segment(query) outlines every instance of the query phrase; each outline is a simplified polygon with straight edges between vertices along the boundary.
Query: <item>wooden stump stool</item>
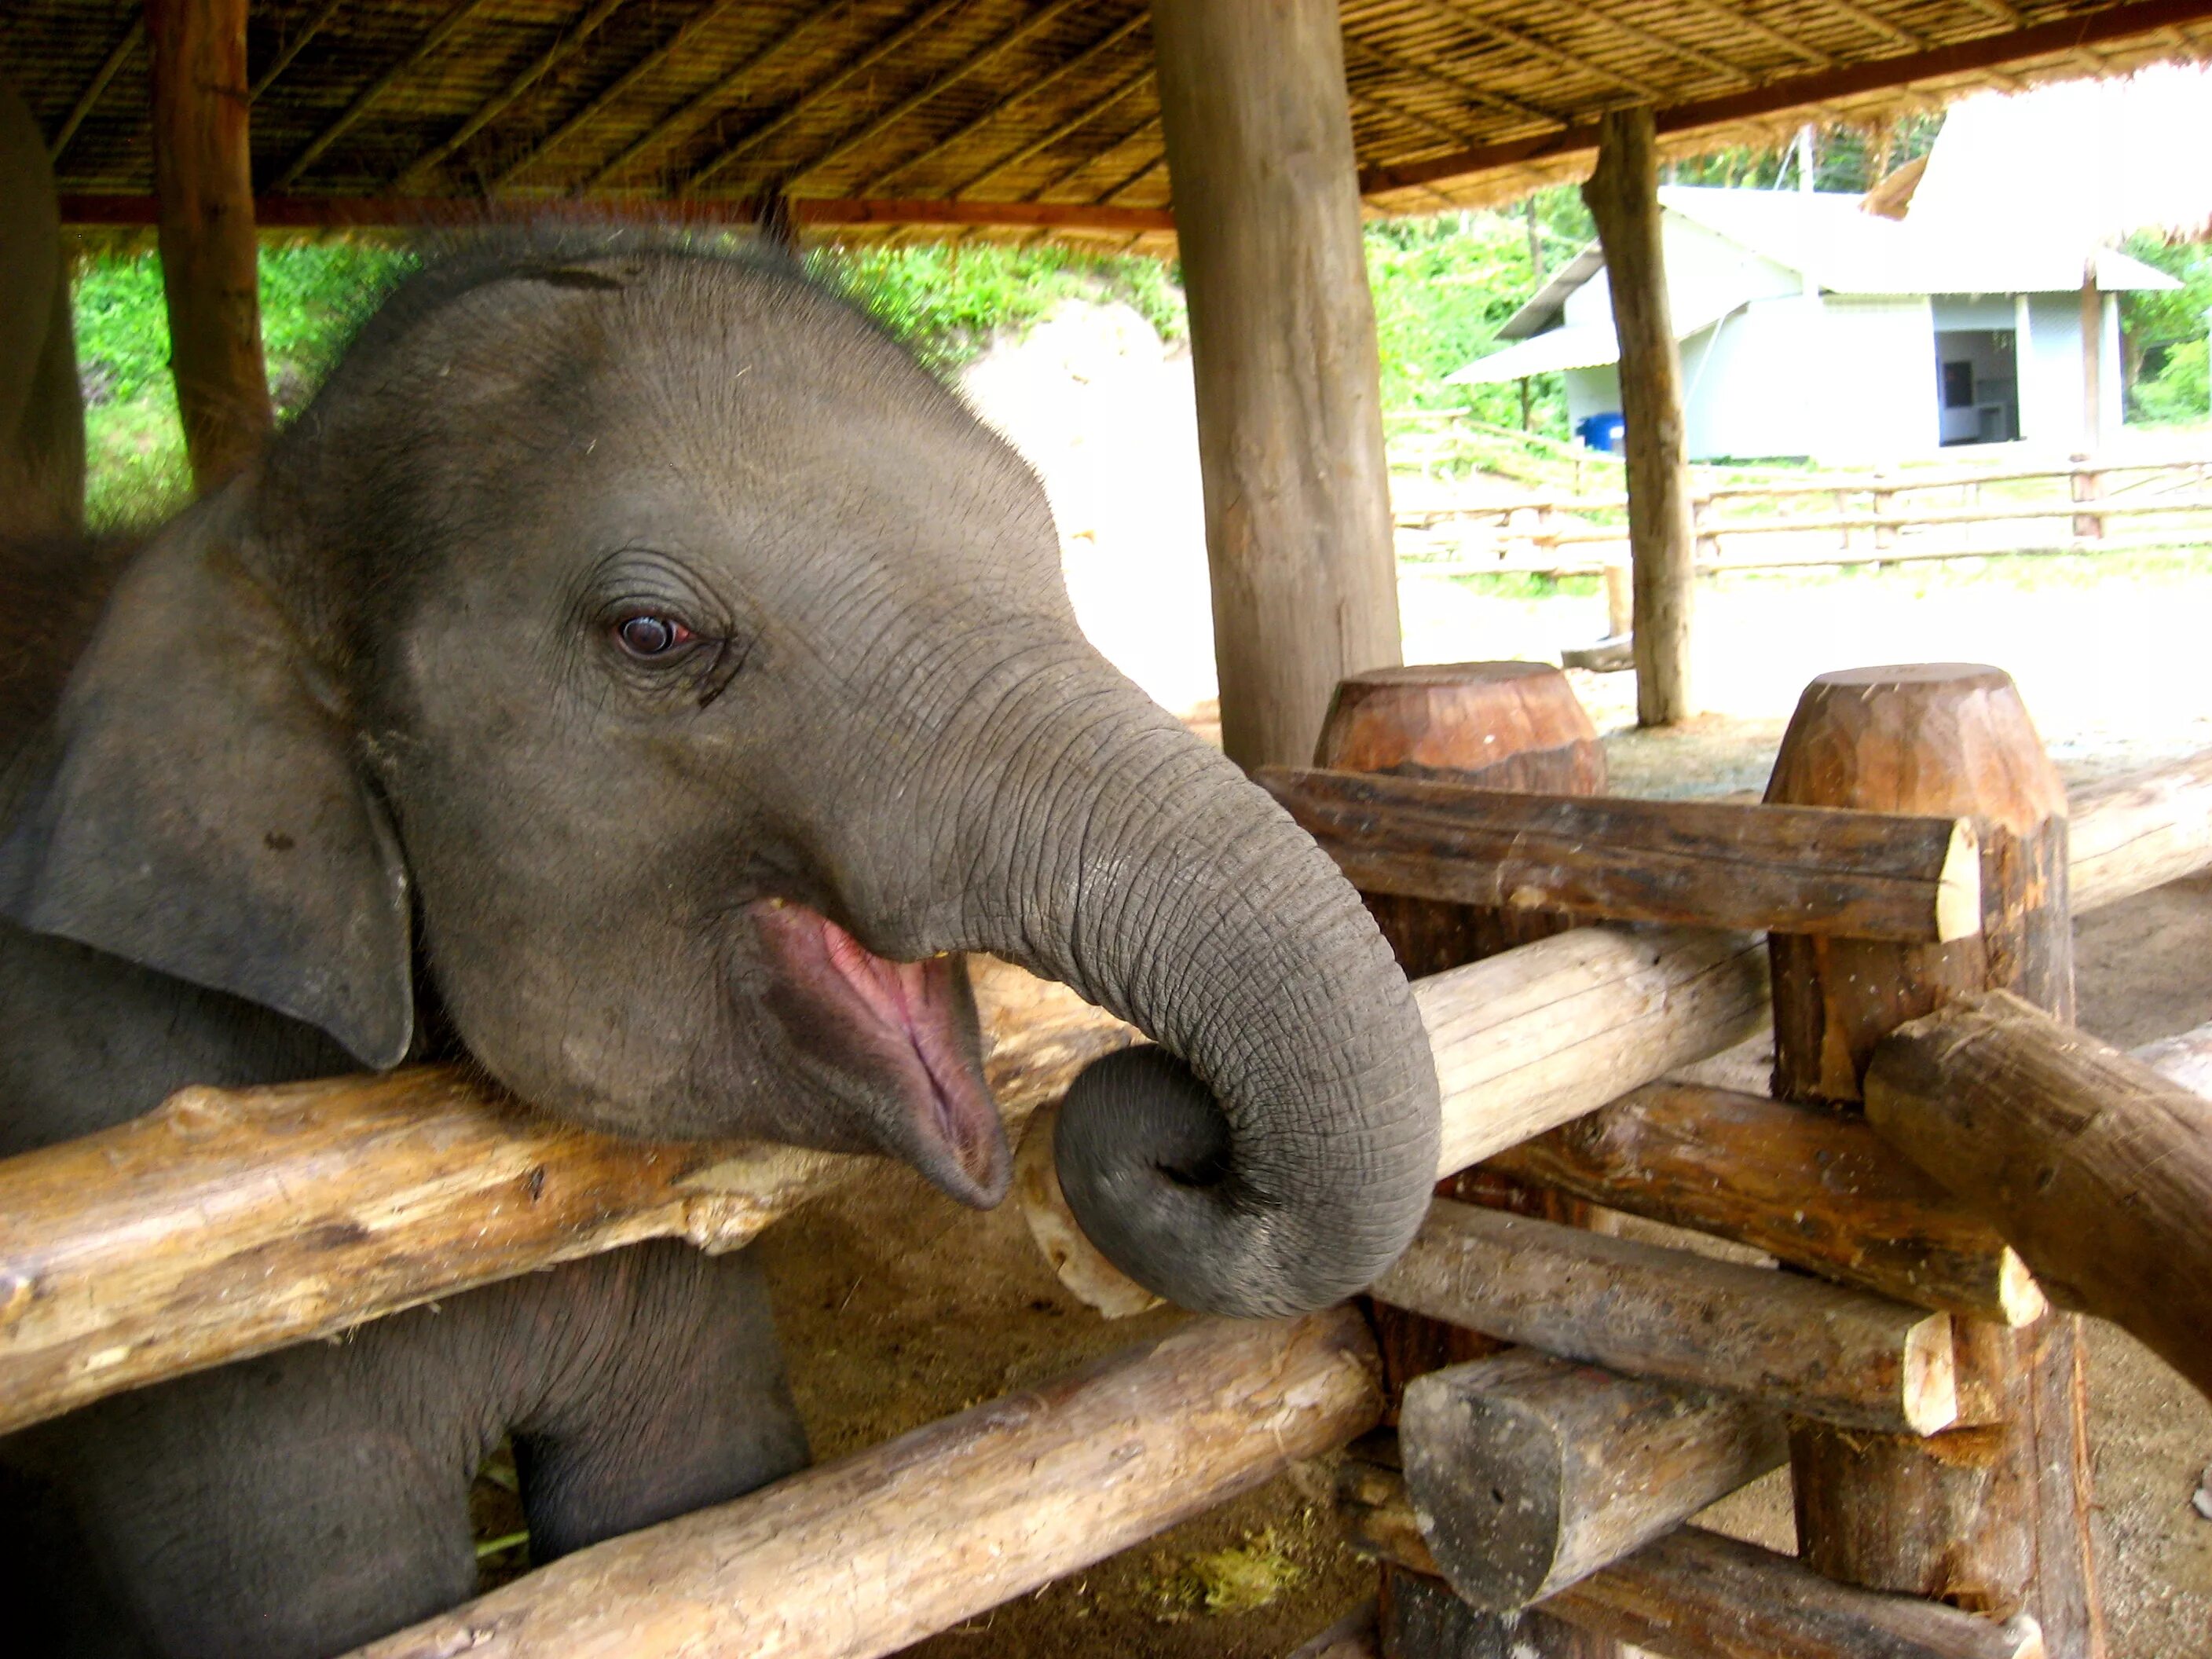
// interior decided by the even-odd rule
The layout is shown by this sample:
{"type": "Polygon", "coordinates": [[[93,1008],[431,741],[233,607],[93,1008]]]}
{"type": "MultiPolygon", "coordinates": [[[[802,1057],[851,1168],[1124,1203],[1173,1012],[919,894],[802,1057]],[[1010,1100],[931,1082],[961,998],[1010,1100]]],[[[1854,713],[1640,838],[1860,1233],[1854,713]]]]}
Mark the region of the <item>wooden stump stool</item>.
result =
{"type": "MultiPolygon", "coordinates": [[[[1607,780],[1604,750],[1563,672],[1546,664],[1502,661],[1383,669],[1347,678],[1335,689],[1314,763],[1327,769],[1431,777],[1500,791],[1593,795],[1603,793],[1607,780]]],[[[1386,1565],[1378,1606],[1382,1650],[1392,1659],[1425,1659],[1433,1651],[1512,1652],[1536,1659],[1618,1659],[1620,1646],[1533,1610],[1513,1620],[1468,1608],[1431,1583],[1386,1565]],[[1446,1625],[1452,1633],[1447,1648],[1437,1648],[1446,1625]]],[[[1364,899],[1409,976],[1435,974],[1552,934],[1574,925],[1567,916],[1543,912],[1511,912],[1370,893],[1364,899]]],[[[1458,1327],[1371,1304],[1392,1418],[1405,1384],[1413,1376],[1498,1352],[1507,1345],[1458,1327]]],[[[1556,1191],[1478,1169],[1441,1182],[1437,1195],[1564,1222],[1587,1223],[1591,1206],[1556,1191]]]]}
{"type": "MultiPolygon", "coordinates": [[[[1770,802],[1972,817],[1981,840],[1982,934],[1939,945],[1776,934],[1771,939],[1777,1043],[1776,1094],[1855,1111],[1874,1044],[1897,1027],[1965,993],[2003,988],[2070,1020],[2073,996],[2065,793],[2008,676],[1995,667],[1927,664],[1824,674],[1806,690],[1781,746],[1766,796],[1770,802]]],[[[1845,1432],[1802,1421],[1791,1431],[1801,1549],[1808,1564],[1838,1581],[1933,1597],[2004,1617],[2026,1606],[2041,1622],[2051,1659],[2094,1659],[2105,1651],[2088,1529],[2089,1481],[2078,1319],[2057,1313],[2021,1331],[1957,1317],[1963,1426],[1929,1438],[1845,1432]]]]}

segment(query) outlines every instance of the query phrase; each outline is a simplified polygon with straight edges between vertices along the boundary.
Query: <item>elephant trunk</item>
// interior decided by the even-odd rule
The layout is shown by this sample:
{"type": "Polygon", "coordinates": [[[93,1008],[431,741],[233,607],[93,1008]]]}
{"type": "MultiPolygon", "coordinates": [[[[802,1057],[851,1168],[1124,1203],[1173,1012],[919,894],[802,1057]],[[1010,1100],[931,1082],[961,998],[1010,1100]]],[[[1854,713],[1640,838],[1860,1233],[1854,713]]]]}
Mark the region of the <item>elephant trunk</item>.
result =
{"type": "Polygon", "coordinates": [[[1008,957],[1127,1018],[1158,1043],[1098,1060],[1073,1086],[1059,1120],[1055,1159],[1071,1208],[1091,1240],[1130,1276],[1184,1307],[1249,1316],[1284,1316],[1329,1304],[1366,1285],[1396,1258],[1421,1220],[1434,1178],[1439,1138],[1437,1088],[1428,1043],[1411,992],[1364,905],[1331,862],[1261,790],[1096,659],[1057,664],[997,708],[988,791],[973,793],[959,842],[963,944],[1008,957]]]}

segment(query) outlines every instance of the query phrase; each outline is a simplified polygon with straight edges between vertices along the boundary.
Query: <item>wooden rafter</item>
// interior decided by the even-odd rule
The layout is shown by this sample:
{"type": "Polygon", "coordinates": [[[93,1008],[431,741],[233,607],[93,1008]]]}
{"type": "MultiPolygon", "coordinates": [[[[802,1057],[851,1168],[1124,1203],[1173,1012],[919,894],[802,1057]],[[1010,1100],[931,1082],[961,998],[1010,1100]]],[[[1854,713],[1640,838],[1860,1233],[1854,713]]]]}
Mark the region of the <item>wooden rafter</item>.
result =
{"type": "Polygon", "coordinates": [[[143,12],[137,12],[73,105],[48,145],[49,164],[57,164],[82,125],[124,64],[144,44],[146,27],[143,12]]]}
{"type": "Polygon", "coordinates": [[[1370,88],[1348,86],[1347,90],[1355,104],[1364,104],[1373,110],[1422,130],[1455,148],[1464,147],[1468,142],[1467,136],[1388,94],[1370,88]]]}
{"type": "Polygon", "coordinates": [[[407,165],[397,178],[394,189],[403,195],[535,86],[542,77],[581,46],[627,0],[598,0],[585,14],[498,92],[483,103],[447,137],[407,165]]]}
{"type": "Polygon", "coordinates": [[[700,164],[684,179],[675,193],[695,191],[711,177],[743,159],[842,90],[856,77],[872,70],[940,22],[946,15],[968,3],[968,0],[936,0],[843,64],[829,77],[804,91],[778,112],[747,131],[700,164]]]}
{"type": "Polygon", "coordinates": [[[1157,113],[1110,144],[1087,156],[1047,184],[1030,191],[1026,199],[1039,202],[1048,200],[1054,192],[1063,188],[1121,149],[1149,137],[1156,141],[1160,139],[1160,118],[1157,113]]]}
{"type": "Polygon", "coordinates": [[[1929,42],[1927,37],[1883,17],[1851,0],[1818,0],[1820,5],[1850,21],[1866,31],[1917,51],[1928,50],[1929,42]]]}
{"type": "Polygon", "coordinates": [[[910,94],[794,169],[789,177],[794,184],[866,146],[968,76],[990,66],[1086,0],[1051,0],[1049,3],[1010,27],[910,94]]]}
{"type": "Polygon", "coordinates": [[[591,97],[557,127],[516,161],[507,165],[495,180],[495,186],[501,186],[576,134],[617,100],[684,51],[702,32],[738,4],[740,0],[718,0],[686,21],[599,93],[591,97]]]}
{"type": "MultiPolygon", "coordinates": [[[[1738,8],[1718,0],[1681,0],[1682,3],[1731,28],[1743,31],[1820,69],[1833,68],[1837,61],[1829,54],[1799,40],[1738,8]]],[[[1580,0],[1553,0],[1553,3],[1573,9],[1581,9],[1580,0]]]]}
{"type": "Polygon", "coordinates": [[[963,195],[1052,147],[1136,93],[1152,81],[1155,70],[1149,59],[1105,94],[957,186],[954,194],[963,195]]]}
{"type": "Polygon", "coordinates": [[[1415,63],[1347,33],[1342,39],[1346,58],[1357,58],[1380,65],[1392,74],[1443,88],[1459,99],[1476,105],[1486,105],[1516,117],[1554,128],[1568,125],[1567,117],[1488,89],[1455,73],[1415,63]]]}
{"type": "Polygon", "coordinates": [[[999,101],[917,154],[870,178],[860,186],[864,195],[879,189],[890,180],[949,151],[1000,118],[1008,109],[1042,94],[1085,69],[1146,27],[1149,21],[1149,11],[1140,5],[1129,17],[1066,62],[999,101]]]}
{"type": "MultiPolygon", "coordinates": [[[[1888,57],[1771,82],[1749,90],[1662,107],[1656,112],[1657,132],[1663,137],[1816,108],[1837,100],[1904,89],[1919,82],[1998,70],[2013,64],[2157,34],[2161,30],[2212,19],[2212,0],[2134,0],[2095,13],[2037,24],[2007,33],[1983,36],[1917,53],[1888,57]]],[[[1379,195],[1595,151],[1596,125],[1578,124],[1559,131],[1480,146],[1431,160],[1365,169],[1361,182],[1364,194],[1379,195]]]]}
{"type": "MultiPolygon", "coordinates": [[[[1696,46],[1656,33],[1612,12],[1579,0],[1552,0],[1554,6],[1570,15],[1583,18],[1599,28],[1633,41],[1650,51],[1663,53],[1741,83],[1757,79],[1751,71],[1696,46]]],[[[1453,10],[1462,13],[1465,8],[1455,3],[1453,10]]]]}
{"type": "Polygon", "coordinates": [[[690,132],[720,110],[761,65],[816,27],[840,19],[853,9],[857,0],[832,0],[832,3],[804,13],[708,86],[661,118],[594,170],[586,182],[586,188],[598,185],[631,164],[642,155],[676,135],[690,132]]]}
{"type": "Polygon", "coordinates": [[[461,0],[443,15],[403,58],[374,78],[351,102],[303,149],[275,182],[276,191],[287,191],[398,82],[431,57],[488,5],[490,0],[461,0]]]}
{"type": "Polygon", "coordinates": [[[1494,21],[1452,0],[1420,0],[1422,10],[1451,26],[1538,59],[1571,74],[1589,74],[1650,100],[1662,100],[1670,94],[1648,80],[1614,70],[1589,55],[1572,53],[1517,28],[1494,21]]]}
{"type": "Polygon", "coordinates": [[[1129,174],[1095,198],[1095,204],[1103,205],[1110,204],[1146,179],[1167,168],[1167,159],[1164,151],[1152,158],[1134,173],[1129,174]]]}
{"type": "Polygon", "coordinates": [[[275,57],[249,85],[248,105],[257,101],[272,83],[289,68],[303,49],[322,29],[348,0],[325,0],[325,3],[301,27],[283,41],[275,57]]]}

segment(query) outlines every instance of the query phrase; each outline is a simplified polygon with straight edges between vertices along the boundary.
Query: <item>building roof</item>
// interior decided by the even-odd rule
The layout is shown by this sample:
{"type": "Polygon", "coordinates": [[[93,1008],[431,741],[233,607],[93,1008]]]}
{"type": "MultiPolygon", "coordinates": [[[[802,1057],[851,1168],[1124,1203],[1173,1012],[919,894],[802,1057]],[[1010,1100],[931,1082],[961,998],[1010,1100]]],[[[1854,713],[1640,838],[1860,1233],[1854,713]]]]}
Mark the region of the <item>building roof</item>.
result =
{"type": "MultiPolygon", "coordinates": [[[[257,0],[249,13],[247,51],[254,171],[266,223],[377,223],[420,201],[529,207],[588,198],[726,216],[781,191],[800,222],[975,226],[1164,240],[1172,226],[1146,0],[257,0]]],[[[1342,0],[1346,69],[1362,185],[1377,211],[1414,211],[1498,201],[1589,170],[1599,116],[1627,102],[1651,105],[1668,154],[1770,140],[1804,120],[1871,120],[1996,83],[2081,75],[2179,56],[2212,55],[2212,0],[1342,0]]],[[[147,52],[140,0],[13,0],[0,14],[0,59],[47,132],[74,223],[143,223],[150,211],[147,52]]]]}
{"type": "MultiPolygon", "coordinates": [[[[1617,361],[1619,347],[1613,323],[1609,319],[1597,323],[1568,325],[1539,332],[1468,365],[1445,378],[1448,384],[1474,384],[1510,380],[1534,374],[1604,365],[1617,361]]],[[[1680,342],[1717,323],[1735,306],[1674,321],[1674,333],[1680,342]]]]}

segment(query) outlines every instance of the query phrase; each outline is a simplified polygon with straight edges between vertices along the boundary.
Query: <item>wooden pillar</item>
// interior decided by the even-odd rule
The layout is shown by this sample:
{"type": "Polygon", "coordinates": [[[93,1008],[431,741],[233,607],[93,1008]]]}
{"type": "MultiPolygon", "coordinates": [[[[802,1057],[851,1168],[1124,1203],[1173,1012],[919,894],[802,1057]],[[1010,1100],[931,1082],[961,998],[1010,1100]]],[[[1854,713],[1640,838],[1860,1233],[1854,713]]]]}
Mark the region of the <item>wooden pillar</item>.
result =
{"type": "MultiPolygon", "coordinates": [[[[1334,690],[1313,757],[1318,767],[1440,778],[1498,790],[1562,794],[1602,794],[1607,781],[1604,750],[1563,672],[1548,665],[1507,661],[1382,669],[1350,677],[1334,690]]],[[[1503,910],[1372,894],[1365,901],[1408,975],[1428,975],[1565,930],[1572,919],[1547,912],[1503,910]]],[[[1507,1345],[1463,1328],[1370,1302],[1370,1310],[1382,1359],[1388,1409],[1394,1418],[1405,1385],[1413,1376],[1498,1352],[1507,1345]]],[[[1620,1647],[1533,1610],[1514,1620],[1467,1610],[1463,1636],[1537,1659],[1619,1659],[1620,1647]]],[[[1435,1189],[1439,1196],[1568,1223],[1587,1222],[1592,1206],[1553,1190],[1477,1168],[1445,1178],[1435,1189]]],[[[1430,1605],[1418,1580],[1386,1564],[1377,1603],[1381,1647],[1387,1659],[1425,1659],[1432,1650],[1419,1610],[1430,1605]]]]}
{"type": "Polygon", "coordinates": [[[145,0],[145,13],[152,45],[153,142],[161,258],[178,400],[195,483],[205,491],[255,454],[273,424],[261,343],[251,169],[247,140],[246,0],[145,0]]]}
{"type": "Polygon", "coordinates": [[[1606,264],[1619,343],[1634,599],[1634,645],[1639,723],[1648,726],[1674,723],[1692,712],[1688,661],[1693,579],[1693,532],[1685,442],[1682,375],[1665,279],[1654,118],[1649,107],[1608,112],[1601,119],[1597,167],[1582,191],[1597,228],[1606,264]]]}
{"type": "Polygon", "coordinates": [[[1224,750],[1241,765],[1302,764],[1311,752],[1332,689],[1341,677],[1401,660],[1395,562],[1381,415],[1376,337],[1360,229],[1360,204],[1335,0],[1153,0],[1152,15],[1160,102],[1190,319],[1224,750]]]}
{"type": "MultiPolygon", "coordinates": [[[[2073,1007],[2071,928],[2067,896],[2067,811],[2063,791],[2008,677],[1993,667],[1935,664],[1822,675],[1807,689],[1785,737],[1766,795],[1769,801],[1972,817],[1982,848],[1982,935],[1929,946],[1777,934],[1771,937],[1777,1046],[1776,1092],[1791,1099],[1856,1110],[1873,1046],[1893,1030],[1966,993],[2005,988],[2069,1021],[2073,1007]]],[[[2097,1659],[2105,1650],[2089,1532],[2083,1358],[2077,1316],[2055,1313],[2021,1331],[1956,1317],[1963,1427],[1927,1438],[1850,1432],[1800,1421],[1791,1431],[1802,1553],[1810,1566],[1840,1581],[1940,1599],[2004,1617],[2025,1607],[2041,1621],[2051,1659],[2097,1659]]]]}
{"type": "Polygon", "coordinates": [[[2101,295],[2098,288],[2094,255],[2085,266],[2080,296],[2079,313],[2083,374],[2082,447],[2093,458],[2101,445],[2102,429],[2103,319],[2101,295]]]}

